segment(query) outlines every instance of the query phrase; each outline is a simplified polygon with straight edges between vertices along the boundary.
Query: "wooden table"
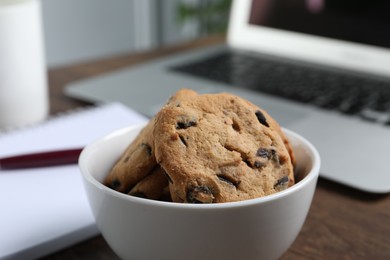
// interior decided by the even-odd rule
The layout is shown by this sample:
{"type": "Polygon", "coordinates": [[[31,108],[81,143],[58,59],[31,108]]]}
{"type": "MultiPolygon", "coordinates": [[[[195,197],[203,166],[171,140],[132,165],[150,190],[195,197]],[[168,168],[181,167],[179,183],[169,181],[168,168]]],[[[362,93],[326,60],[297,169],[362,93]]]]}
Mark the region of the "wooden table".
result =
{"type": "MultiPolygon", "coordinates": [[[[282,259],[390,259],[390,194],[383,195],[369,194],[320,178],[309,214],[301,232],[289,250],[283,255],[282,259]]],[[[224,37],[216,36],[188,43],[144,53],[129,54],[77,65],[53,69],[49,71],[51,114],[55,114],[72,108],[89,105],[89,104],[66,97],[62,92],[63,87],[70,82],[137,64],[177,52],[223,42],[224,37]]],[[[118,259],[100,235],[46,257],[43,259],[118,259]]]]}

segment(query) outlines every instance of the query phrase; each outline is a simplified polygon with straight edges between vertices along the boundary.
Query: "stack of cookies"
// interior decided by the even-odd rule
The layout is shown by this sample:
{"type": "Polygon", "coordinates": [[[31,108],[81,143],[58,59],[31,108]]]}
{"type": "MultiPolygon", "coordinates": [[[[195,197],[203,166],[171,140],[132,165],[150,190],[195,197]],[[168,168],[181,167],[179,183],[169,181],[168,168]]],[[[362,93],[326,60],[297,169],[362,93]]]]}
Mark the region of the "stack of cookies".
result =
{"type": "Polygon", "coordinates": [[[281,130],[279,124],[263,110],[251,103],[237,96],[225,93],[200,95],[192,90],[182,89],[169,99],[167,103],[145,127],[128,147],[106,178],[104,184],[117,191],[131,195],[150,199],[188,203],[219,203],[245,200],[265,196],[285,189],[294,184],[294,155],[288,140],[281,130]]]}

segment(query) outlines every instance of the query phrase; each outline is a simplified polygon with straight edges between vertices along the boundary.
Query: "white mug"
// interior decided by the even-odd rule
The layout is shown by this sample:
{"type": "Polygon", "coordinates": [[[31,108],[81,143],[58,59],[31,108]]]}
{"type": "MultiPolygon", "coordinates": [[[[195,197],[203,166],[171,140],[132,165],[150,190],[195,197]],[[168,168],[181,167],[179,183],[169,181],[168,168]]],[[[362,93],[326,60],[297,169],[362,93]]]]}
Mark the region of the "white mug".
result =
{"type": "Polygon", "coordinates": [[[39,0],[0,0],[0,129],[11,128],[18,127],[42,121],[47,117],[49,108],[46,65],[44,52],[43,31],[41,16],[41,8],[39,0]]]}

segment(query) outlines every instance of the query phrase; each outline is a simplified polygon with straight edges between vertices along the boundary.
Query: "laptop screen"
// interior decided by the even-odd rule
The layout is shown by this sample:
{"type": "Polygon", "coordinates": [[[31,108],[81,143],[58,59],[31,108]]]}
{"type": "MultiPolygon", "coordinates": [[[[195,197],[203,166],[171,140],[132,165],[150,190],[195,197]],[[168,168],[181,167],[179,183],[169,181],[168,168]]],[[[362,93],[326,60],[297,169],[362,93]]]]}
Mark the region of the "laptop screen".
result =
{"type": "Polygon", "coordinates": [[[253,0],[249,22],[250,24],[303,33],[359,43],[373,45],[380,47],[390,48],[390,35],[389,31],[390,25],[390,0],[253,0]]]}

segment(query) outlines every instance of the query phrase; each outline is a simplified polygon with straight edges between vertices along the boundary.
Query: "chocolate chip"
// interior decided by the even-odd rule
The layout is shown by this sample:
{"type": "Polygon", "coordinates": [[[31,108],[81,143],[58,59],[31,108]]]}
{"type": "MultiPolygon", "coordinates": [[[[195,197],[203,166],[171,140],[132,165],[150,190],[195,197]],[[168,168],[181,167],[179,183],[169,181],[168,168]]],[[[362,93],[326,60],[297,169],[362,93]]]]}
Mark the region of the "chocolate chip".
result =
{"type": "Polygon", "coordinates": [[[121,183],[118,179],[114,179],[114,181],[113,179],[109,187],[115,190],[118,190],[121,185],[121,183]]]}
{"type": "Polygon", "coordinates": [[[274,160],[278,165],[281,165],[280,158],[279,160],[279,155],[278,155],[276,150],[275,149],[271,149],[271,155],[270,159],[274,160]]]}
{"type": "Polygon", "coordinates": [[[217,175],[217,176],[219,180],[229,184],[237,188],[241,182],[239,181],[237,181],[233,179],[226,175],[222,175],[221,174],[217,175]]]}
{"type": "Polygon", "coordinates": [[[258,156],[264,158],[268,158],[268,160],[271,156],[271,154],[270,150],[269,150],[265,148],[259,148],[256,154],[258,156]]]}
{"type": "Polygon", "coordinates": [[[153,155],[152,154],[152,149],[150,145],[146,143],[142,143],[141,145],[145,148],[148,155],[149,156],[153,155]]]}
{"type": "Polygon", "coordinates": [[[257,118],[260,123],[267,127],[269,127],[269,125],[266,120],[265,116],[263,114],[260,110],[257,110],[255,113],[255,114],[257,118]]]}
{"type": "Polygon", "coordinates": [[[252,161],[248,160],[243,160],[247,165],[249,167],[253,169],[257,168],[258,169],[263,168],[265,166],[264,162],[263,162],[256,160],[254,162],[251,160],[252,161]]]}
{"type": "Polygon", "coordinates": [[[212,203],[214,198],[214,197],[210,188],[204,185],[199,185],[201,186],[197,186],[189,187],[187,191],[187,196],[186,198],[188,203],[212,203]]]}
{"type": "Polygon", "coordinates": [[[278,162],[278,156],[276,150],[274,149],[259,148],[257,152],[256,153],[257,156],[262,158],[273,159],[278,162]]]}
{"type": "Polygon", "coordinates": [[[275,183],[274,188],[275,189],[284,189],[286,185],[289,181],[289,177],[288,176],[284,176],[281,178],[275,183]]]}
{"type": "Polygon", "coordinates": [[[255,167],[258,168],[262,168],[264,165],[259,161],[255,161],[254,164],[255,167]]]}
{"type": "Polygon", "coordinates": [[[186,129],[190,127],[198,125],[197,124],[197,122],[195,121],[189,120],[191,121],[185,121],[177,122],[176,127],[176,129],[186,129]]]}

